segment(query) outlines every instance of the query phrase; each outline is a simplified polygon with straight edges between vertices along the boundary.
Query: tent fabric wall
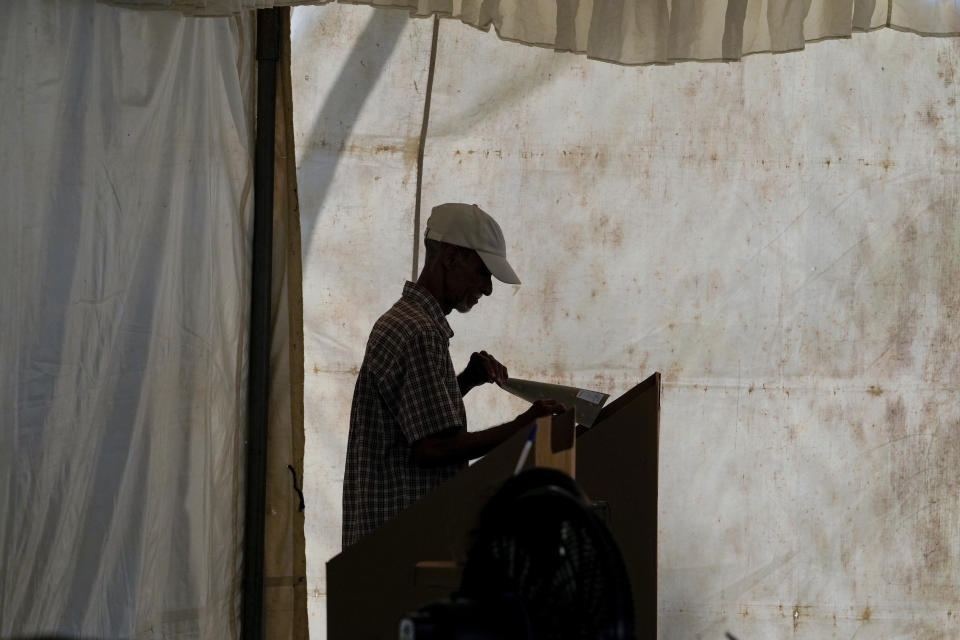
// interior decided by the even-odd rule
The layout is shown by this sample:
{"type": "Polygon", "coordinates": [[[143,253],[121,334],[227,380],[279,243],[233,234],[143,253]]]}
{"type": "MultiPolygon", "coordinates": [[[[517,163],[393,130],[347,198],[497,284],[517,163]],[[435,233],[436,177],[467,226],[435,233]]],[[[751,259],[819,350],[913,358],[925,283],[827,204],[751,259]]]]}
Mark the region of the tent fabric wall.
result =
{"type": "MultiPolygon", "coordinates": [[[[663,373],[659,534],[659,617],[661,638],[722,638],[727,630],[742,638],[952,637],[960,633],[956,604],[960,599],[960,492],[955,470],[960,463],[960,322],[960,219],[960,74],[960,43],[885,30],[811,46],[801,54],[749,57],[738,63],[626,68],[535,48],[504,45],[489,34],[443,21],[425,157],[424,206],[455,199],[484,205],[502,224],[522,287],[500,285],[468,315],[451,315],[453,362],[461,368],[479,347],[499,356],[515,376],[621,393],[656,369],[663,373]]],[[[306,461],[307,549],[312,638],[324,637],[324,563],[339,550],[341,486],[351,393],[369,329],[398,296],[423,230],[414,225],[416,157],[430,40],[430,23],[363,7],[331,6],[293,10],[293,81],[304,261],[306,461]]],[[[473,429],[510,420],[525,404],[486,386],[465,398],[473,429]]]]}
{"type": "Polygon", "coordinates": [[[242,463],[245,404],[252,170],[252,23],[249,15],[210,19],[187,18],[174,13],[136,12],[95,3],[16,0],[0,4],[0,103],[3,115],[0,201],[0,273],[0,402],[4,423],[0,439],[0,637],[48,634],[110,638],[222,638],[237,637],[242,529],[242,463]]]}
{"type": "MultiPolygon", "coordinates": [[[[803,49],[805,41],[850,36],[853,31],[889,27],[929,34],[960,34],[960,6],[952,0],[900,0],[891,3],[872,0],[730,0],[705,2],[688,0],[635,0],[627,2],[610,2],[599,0],[371,0],[360,4],[409,9],[415,15],[441,14],[485,30],[492,25],[503,39],[581,53],[593,58],[627,64],[696,60],[737,59],[749,53],[803,49]]],[[[173,9],[196,15],[223,15],[266,6],[301,5],[302,1],[276,0],[114,0],[125,6],[173,9]]]]}

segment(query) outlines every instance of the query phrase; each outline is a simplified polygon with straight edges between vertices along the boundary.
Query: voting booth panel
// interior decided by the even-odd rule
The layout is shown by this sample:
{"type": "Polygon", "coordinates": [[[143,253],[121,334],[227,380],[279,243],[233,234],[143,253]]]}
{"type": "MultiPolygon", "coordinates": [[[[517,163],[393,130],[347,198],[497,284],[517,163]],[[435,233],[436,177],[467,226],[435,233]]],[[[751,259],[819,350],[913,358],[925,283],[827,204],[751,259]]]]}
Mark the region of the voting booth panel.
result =
{"type": "MultiPolygon", "coordinates": [[[[449,595],[459,586],[459,573],[481,508],[513,472],[532,427],[524,429],[476,463],[442,485],[370,535],[331,559],[327,566],[329,638],[396,639],[401,616],[449,595]]],[[[561,467],[575,458],[567,452],[575,450],[576,467],[567,467],[589,499],[601,503],[611,530],[621,552],[633,590],[634,612],[638,639],[656,637],[657,453],[658,448],[660,376],[656,373],[601,410],[592,427],[570,442],[548,462],[535,456],[527,461],[527,467],[539,464],[561,467]]],[[[555,417],[552,426],[572,430],[574,422],[555,417]]],[[[548,437],[544,439],[546,452],[552,448],[548,437]]]]}

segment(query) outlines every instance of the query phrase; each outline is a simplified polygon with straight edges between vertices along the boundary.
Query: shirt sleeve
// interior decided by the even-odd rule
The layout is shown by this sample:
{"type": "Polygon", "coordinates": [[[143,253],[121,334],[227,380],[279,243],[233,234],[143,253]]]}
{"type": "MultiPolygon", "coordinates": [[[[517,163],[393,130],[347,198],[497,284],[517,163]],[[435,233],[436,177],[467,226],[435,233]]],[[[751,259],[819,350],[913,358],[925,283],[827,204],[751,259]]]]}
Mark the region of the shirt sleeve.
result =
{"type": "Polygon", "coordinates": [[[399,419],[402,432],[410,444],[427,437],[455,428],[465,428],[461,397],[446,343],[434,334],[422,333],[410,340],[406,353],[405,374],[399,390],[399,419]]]}

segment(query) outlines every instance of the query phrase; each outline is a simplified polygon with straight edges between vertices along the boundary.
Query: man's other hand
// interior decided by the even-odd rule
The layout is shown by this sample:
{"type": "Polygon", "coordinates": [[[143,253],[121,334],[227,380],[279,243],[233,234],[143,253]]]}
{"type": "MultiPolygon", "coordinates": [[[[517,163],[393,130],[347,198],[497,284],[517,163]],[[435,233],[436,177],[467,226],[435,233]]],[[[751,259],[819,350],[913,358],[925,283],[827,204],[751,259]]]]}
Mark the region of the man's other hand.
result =
{"type": "Polygon", "coordinates": [[[519,417],[529,423],[541,417],[562,414],[567,410],[564,404],[551,399],[539,399],[532,403],[530,407],[519,417]]]}
{"type": "Polygon", "coordinates": [[[474,382],[476,385],[490,383],[502,384],[508,377],[508,372],[506,367],[485,351],[481,351],[472,353],[466,369],[470,380],[474,382]]]}

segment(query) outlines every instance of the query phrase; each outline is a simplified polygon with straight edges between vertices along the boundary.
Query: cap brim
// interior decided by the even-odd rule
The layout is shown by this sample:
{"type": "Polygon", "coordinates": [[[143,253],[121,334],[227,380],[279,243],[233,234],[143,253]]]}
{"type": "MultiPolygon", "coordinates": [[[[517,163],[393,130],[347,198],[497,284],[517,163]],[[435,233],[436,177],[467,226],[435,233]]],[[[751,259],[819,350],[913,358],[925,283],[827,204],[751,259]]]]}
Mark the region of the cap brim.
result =
{"type": "Polygon", "coordinates": [[[477,250],[476,252],[480,257],[492,275],[502,282],[517,285],[521,284],[520,280],[505,258],[498,255],[477,250]]]}

